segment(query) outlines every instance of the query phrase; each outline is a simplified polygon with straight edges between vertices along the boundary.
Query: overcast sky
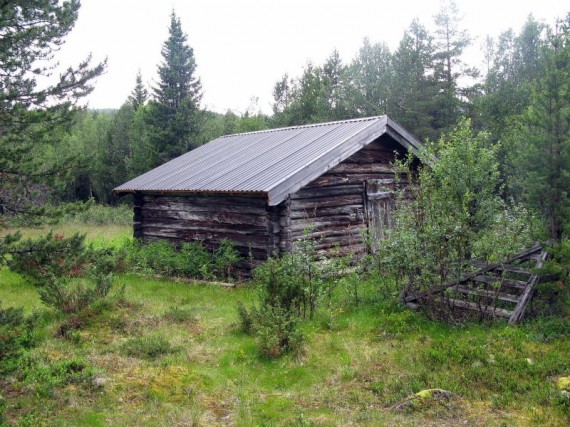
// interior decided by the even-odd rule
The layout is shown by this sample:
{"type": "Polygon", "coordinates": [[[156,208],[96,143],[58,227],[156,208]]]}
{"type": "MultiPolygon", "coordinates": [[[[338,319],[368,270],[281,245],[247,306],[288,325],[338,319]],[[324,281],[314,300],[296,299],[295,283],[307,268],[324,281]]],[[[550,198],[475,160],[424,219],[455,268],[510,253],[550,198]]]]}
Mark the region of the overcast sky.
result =
{"type": "MultiPolygon", "coordinates": [[[[249,107],[251,97],[259,97],[259,107],[265,112],[271,111],[273,85],[285,72],[297,77],[309,59],[319,65],[336,47],[346,64],[355,56],[365,36],[373,42],[385,41],[393,51],[411,21],[416,17],[429,28],[440,6],[440,0],[290,0],[282,1],[260,0],[82,0],[79,18],[59,56],[62,65],[76,64],[90,52],[97,61],[108,57],[108,70],[97,82],[95,91],[88,98],[90,108],[119,108],[134,87],[136,74],[139,68],[148,87],[156,82],[156,68],[161,60],[160,49],[168,34],[169,16],[173,8],[181,19],[183,31],[188,35],[188,43],[193,48],[204,91],[203,105],[212,110],[224,113],[228,108],[242,113],[249,107]]],[[[529,14],[546,23],[552,23],[556,17],[564,17],[570,8],[563,0],[456,0],[463,18],[462,25],[476,38],[470,57],[478,53],[485,35],[495,36],[510,27],[518,32],[529,14]]]]}

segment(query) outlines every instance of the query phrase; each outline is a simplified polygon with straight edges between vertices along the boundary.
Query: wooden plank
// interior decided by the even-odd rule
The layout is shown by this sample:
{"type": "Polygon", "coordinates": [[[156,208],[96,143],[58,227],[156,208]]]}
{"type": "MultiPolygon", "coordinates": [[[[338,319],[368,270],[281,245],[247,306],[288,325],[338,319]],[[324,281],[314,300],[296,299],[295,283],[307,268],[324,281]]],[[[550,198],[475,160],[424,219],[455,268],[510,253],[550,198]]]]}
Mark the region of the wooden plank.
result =
{"type": "Polygon", "coordinates": [[[365,225],[362,219],[357,219],[356,216],[341,216],[320,217],[317,219],[298,219],[292,220],[290,225],[289,230],[293,232],[302,232],[306,230],[313,231],[320,231],[330,229],[343,229],[357,227],[365,225]]]}
{"type": "Polygon", "coordinates": [[[481,306],[477,304],[472,302],[455,299],[448,299],[450,304],[456,307],[464,308],[476,311],[481,313],[482,312],[487,315],[494,316],[499,316],[509,318],[513,312],[508,310],[494,307],[481,306]]]}
{"type": "Polygon", "coordinates": [[[309,188],[304,188],[295,193],[291,194],[290,197],[292,200],[316,198],[317,199],[325,197],[335,197],[347,195],[358,195],[364,192],[364,187],[363,182],[359,184],[330,186],[329,187],[309,188]]]}
{"type": "Polygon", "coordinates": [[[320,207],[309,210],[292,210],[289,217],[293,220],[298,219],[306,219],[310,220],[325,217],[343,216],[347,217],[364,219],[363,206],[362,201],[358,204],[326,207],[320,207]]]}
{"type": "MultiPolygon", "coordinates": [[[[539,282],[540,278],[537,274],[533,274],[529,279],[528,285],[521,296],[517,305],[515,309],[509,319],[509,324],[515,324],[522,320],[524,313],[529,302],[534,292],[534,286],[539,282]]],[[[543,250],[537,262],[536,266],[537,270],[543,268],[544,263],[548,257],[548,253],[543,250]]]]}
{"type": "Polygon", "coordinates": [[[213,206],[220,205],[243,206],[263,208],[267,207],[267,200],[261,197],[231,196],[222,196],[218,195],[214,196],[201,195],[191,196],[161,195],[144,195],[144,204],[182,203],[194,205],[209,205],[213,206]]]}
{"type": "Polygon", "coordinates": [[[335,167],[331,171],[334,173],[344,173],[363,174],[386,173],[394,173],[395,169],[393,166],[384,164],[357,164],[341,163],[335,167]]]}
{"type": "MultiPolygon", "coordinates": [[[[293,239],[301,239],[305,238],[316,239],[321,239],[327,237],[342,236],[360,236],[360,229],[361,230],[366,228],[363,226],[351,226],[353,227],[339,228],[325,228],[320,231],[312,231],[307,234],[304,230],[298,231],[291,231],[290,236],[293,239]]],[[[359,241],[362,239],[359,237],[359,241]]]]}
{"type": "Polygon", "coordinates": [[[382,191],[384,192],[379,192],[368,194],[367,193],[367,198],[370,200],[374,200],[387,199],[391,198],[395,195],[393,191],[382,191]]]}
{"type": "Polygon", "coordinates": [[[145,203],[144,210],[158,210],[181,211],[200,213],[206,213],[214,211],[219,212],[258,215],[264,215],[267,211],[266,207],[245,206],[221,204],[195,204],[184,202],[154,202],[152,203],[145,203]]]}
{"type": "MultiPolygon", "coordinates": [[[[358,174],[342,173],[336,174],[331,171],[314,180],[305,187],[303,188],[321,188],[329,186],[335,186],[344,184],[349,185],[362,184],[364,181],[372,179],[394,179],[394,172],[386,173],[362,174],[358,174]]],[[[400,177],[400,185],[407,185],[407,179],[404,175],[400,177]]]]}
{"type": "Polygon", "coordinates": [[[257,226],[238,224],[214,224],[210,222],[175,220],[148,220],[142,223],[143,227],[148,227],[179,230],[193,230],[216,233],[219,234],[226,233],[231,233],[243,235],[254,235],[267,236],[267,224],[264,224],[257,226]]]}
{"type": "Polygon", "coordinates": [[[363,202],[363,195],[349,195],[340,197],[319,199],[309,199],[291,200],[290,209],[293,210],[308,211],[325,207],[336,207],[346,205],[352,205],[359,204],[363,202]]]}
{"type": "Polygon", "coordinates": [[[496,270],[501,271],[519,274],[532,275],[532,274],[528,269],[516,266],[515,265],[505,264],[506,265],[501,265],[497,267],[496,266],[496,270]]]}
{"type": "Polygon", "coordinates": [[[515,288],[522,289],[526,288],[527,282],[517,280],[507,279],[497,276],[491,276],[479,275],[472,278],[473,281],[483,283],[487,283],[491,284],[500,282],[502,286],[507,286],[515,288]]]}
{"type": "Polygon", "coordinates": [[[150,222],[155,221],[169,220],[180,221],[190,221],[198,223],[211,223],[213,227],[222,224],[238,224],[252,226],[267,226],[267,214],[260,215],[234,212],[233,213],[216,211],[200,212],[191,212],[184,210],[151,210],[143,209],[142,214],[143,219],[150,222]]]}
{"type": "Polygon", "coordinates": [[[517,304],[519,300],[519,296],[515,295],[498,292],[494,290],[477,289],[470,287],[457,285],[449,289],[451,289],[459,293],[479,296],[492,299],[496,299],[517,304]]]}

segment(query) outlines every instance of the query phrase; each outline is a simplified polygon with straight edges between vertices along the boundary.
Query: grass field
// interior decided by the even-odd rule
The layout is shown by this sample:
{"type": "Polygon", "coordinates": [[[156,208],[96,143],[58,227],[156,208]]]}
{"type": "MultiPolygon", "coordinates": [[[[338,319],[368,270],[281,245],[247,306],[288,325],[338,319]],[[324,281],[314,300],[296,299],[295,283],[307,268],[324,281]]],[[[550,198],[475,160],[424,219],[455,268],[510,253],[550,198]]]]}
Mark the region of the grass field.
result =
{"type": "MultiPolygon", "coordinates": [[[[259,356],[255,340],[239,331],[236,306],[238,301],[250,304],[257,292],[248,285],[232,289],[147,278],[132,274],[117,275],[114,289],[125,288],[125,298],[98,306],[82,319],[82,324],[64,339],[57,332],[71,320],[42,305],[34,289],[15,274],[5,270],[0,271],[0,289],[3,306],[24,306],[27,313],[39,312],[38,345],[23,360],[34,368],[22,367],[23,376],[0,380],[8,424],[21,425],[135,426],[146,425],[297,425],[411,425],[529,425],[566,426],[570,421],[569,406],[561,400],[555,384],[557,377],[570,374],[570,339],[547,322],[533,322],[519,327],[470,325],[460,329],[430,321],[379,294],[377,283],[361,283],[362,302],[357,306],[341,303],[347,299],[340,288],[331,309],[319,311],[314,319],[301,324],[308,340],[302,353],[271,360],[259,356]],[[431,387],[450,391],[452,397],[397,411],[392,408],[411,394],[431,387]]],[[[89,238],[119,241],[129,235],[128,227],[89,229],[89,238]]]]}

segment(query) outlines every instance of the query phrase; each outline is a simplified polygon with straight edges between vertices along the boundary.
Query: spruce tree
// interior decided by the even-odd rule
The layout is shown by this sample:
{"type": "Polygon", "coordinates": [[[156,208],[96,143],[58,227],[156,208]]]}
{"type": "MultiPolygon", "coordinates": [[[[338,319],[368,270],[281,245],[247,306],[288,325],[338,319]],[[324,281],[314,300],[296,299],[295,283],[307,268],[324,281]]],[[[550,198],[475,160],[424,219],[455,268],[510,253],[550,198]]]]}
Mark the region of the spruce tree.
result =
{"type": "Polygon", "coordinates": [[[134,89],[129,97],[129,101],[135,111],[144,106],[148,98],[148,92],[144,85],[142,81],[142,77],[140,69],[137,73],[136,80],[136,84],[134,89]]]}
{"type": "Polygon", "coordinates": [[[187,37],[182,30],[180,20],[173,10],[169,30],[169,38],[163,43],[162,54],[162,61],[158,68],[159,81],[154,90],[154,100],[151,104],[149,117],[152,128],[153,139],[160,156],[160,161],[166,161],[187,151],[195,145],[193,140],[198,130],[200,119],[200,112],[199,107],[202,95],[201,81],[196,75],[196,65],[193,50],[187,43],[187,37]]]}

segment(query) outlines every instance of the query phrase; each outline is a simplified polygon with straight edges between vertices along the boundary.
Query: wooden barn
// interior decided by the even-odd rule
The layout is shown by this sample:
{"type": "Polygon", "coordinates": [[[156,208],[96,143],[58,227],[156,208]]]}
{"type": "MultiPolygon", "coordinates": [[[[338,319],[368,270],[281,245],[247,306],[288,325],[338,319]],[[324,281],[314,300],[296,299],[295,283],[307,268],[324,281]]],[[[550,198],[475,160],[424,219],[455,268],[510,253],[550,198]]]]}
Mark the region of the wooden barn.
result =
{"type": "Polygon", "coordinates": [[[255,264],[283,251],[290,250],[295,241],[303,237],[305,230],[310,228],[312,236],[318,239],[317,249],[362,252],[368,250],[360,230],[368,229],[377,237],[381,237],[385,227],[390,226],[390,211],[393,205],[394,171],[392,164],[396,155],[420,149],[420,142],[388,116],[374,117],[253,132],[220,137],[156,168],[114,189],[117,194],[133,193],[134,197],[134,236],[146,241],[165,239],[175,242],[200,241],[212,250],[224,239],[232,240],[244,256],[252,255],[255,264]]]}

